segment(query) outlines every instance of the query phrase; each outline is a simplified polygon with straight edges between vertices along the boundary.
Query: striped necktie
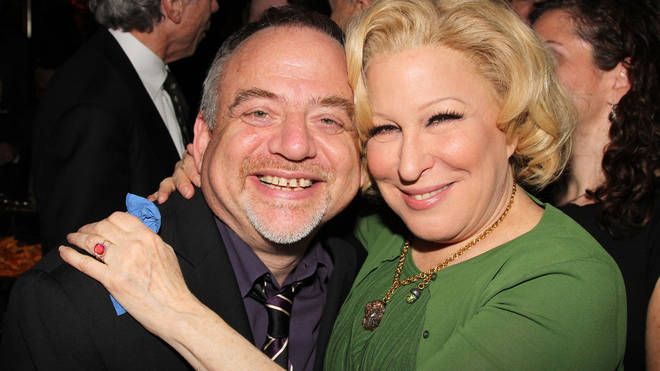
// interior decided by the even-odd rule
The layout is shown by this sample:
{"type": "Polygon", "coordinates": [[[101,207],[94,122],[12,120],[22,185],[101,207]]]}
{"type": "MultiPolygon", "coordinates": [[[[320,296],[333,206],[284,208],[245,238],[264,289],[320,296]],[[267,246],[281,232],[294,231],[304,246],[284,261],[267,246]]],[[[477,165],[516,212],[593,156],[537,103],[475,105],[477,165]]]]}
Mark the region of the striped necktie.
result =
{"type": "Polygon", "coordinates": [[[268,316],[268,325],[266,341],[262,347],[262,351],[274,361],[285,369],[292,370],[292,366],[288,363],[288,346],[289,322],[293,299],[300,282],[296,282],[286,286],[275,293],[270,274],[265,274],[256,280],[249,295],[265,305],[268,316]]]}
{"type": "Polygon", "coordinates": [[[181,132],[182,137],[184,144],[184,148],[190,141],[190,136],[187,125],[189,113],[189,108],[185,98],[175,79],[173,74],[168,70],[167,75],[163,87],[170,97],[181,132]]]}

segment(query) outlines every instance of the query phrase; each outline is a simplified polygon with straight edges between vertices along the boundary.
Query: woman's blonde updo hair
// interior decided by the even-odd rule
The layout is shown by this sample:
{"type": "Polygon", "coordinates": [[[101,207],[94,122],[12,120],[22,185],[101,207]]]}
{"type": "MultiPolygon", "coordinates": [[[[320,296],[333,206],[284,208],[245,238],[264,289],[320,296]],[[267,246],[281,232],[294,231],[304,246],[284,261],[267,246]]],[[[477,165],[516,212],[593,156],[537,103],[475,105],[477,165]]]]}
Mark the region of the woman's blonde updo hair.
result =
{"type": "Polygon", "coordinates": [[[517,147],[510,161],[516,180],[538,190],[557,178],[568,160],[570,149],[570,138],[574,125],[575,115],[571,104],[562,91],[554,75],[552,58],[530,28],[521,21],[505,2],[492,0],[382,0],[374,4],[350,25],[346,44],[349,80],[354,90],[356,107],[355,117],[363,148],[372,122],[365,78],[370,59],[377,54],[392,53],[421,46],[438,45],[460,52],[471,61],[478,72],[491,82],[498,95],[502,107],[498,125],[510,139],[517,138],[517,147]]]}

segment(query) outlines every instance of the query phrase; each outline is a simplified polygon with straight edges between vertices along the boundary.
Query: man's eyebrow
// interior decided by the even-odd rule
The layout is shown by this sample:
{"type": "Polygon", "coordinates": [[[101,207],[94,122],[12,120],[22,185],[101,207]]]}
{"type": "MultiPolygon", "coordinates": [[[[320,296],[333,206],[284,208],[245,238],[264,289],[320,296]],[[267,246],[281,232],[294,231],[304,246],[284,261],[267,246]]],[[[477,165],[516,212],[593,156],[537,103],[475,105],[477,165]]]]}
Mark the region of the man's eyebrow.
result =
{"type": "Polygon", "coordinates": [[[337,107],[343,109],[352,119],[354,112],[354,105],[352,101],[342,97],[338,96],[329,96],[331,97],[326,97],[319,100],[318,103],[319,105],[329,107],[337,107]]]}
{"type": "MultiPolygon", "coordinates": [[[[258,88],[247,89],[239,90],[229,108],[230,111],[244,102],[252,98],[281,99],[278,95],[270,91],[258,88]]],[[[354,105],[351,100],[338,96],[331,96],[313,100],[313,103],[326,107],[337,107],[344,110],[352,119],[354,111],[354,105]]]]}
{"type": "Polygon", "coordinates": [[[229,108],[230,111],[242,103],[252,98],[264,98],[275,99],[278,97],[275,93],[265,90],[257,88],[251,88],[249,89],[239,90],[229,108]]]}

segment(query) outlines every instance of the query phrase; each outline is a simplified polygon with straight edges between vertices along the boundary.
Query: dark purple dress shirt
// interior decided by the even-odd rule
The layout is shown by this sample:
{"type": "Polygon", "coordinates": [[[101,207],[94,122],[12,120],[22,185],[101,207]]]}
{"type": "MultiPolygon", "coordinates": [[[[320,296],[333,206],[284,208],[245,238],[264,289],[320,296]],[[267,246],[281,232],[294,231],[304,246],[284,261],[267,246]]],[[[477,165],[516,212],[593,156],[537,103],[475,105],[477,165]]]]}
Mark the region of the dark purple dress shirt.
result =
{"type": "MultiPolygon", "coordinates": [[[[283,286],[300,281],[306,282],[299,289],[294,298],[290,320],[289,343],[289,360],[295,371],[313,370],[316,352],[316,343],[322,314],[326,299],[326,286],[333,269],[333,264],[331,256],[320,243],[316,242],[310,247],[305,255],[286,279],[283,286]]],[[[264,305],[248,295],[255,281],[267,272],[272,274],[249,246],[241,240],[239,236],[220,220],[216,218],[216,222],[226,248],[227,253],[235,274],[254,338],[254,344],[258,349],[265,343],[268,320],[268,316],[264,305]]]]}

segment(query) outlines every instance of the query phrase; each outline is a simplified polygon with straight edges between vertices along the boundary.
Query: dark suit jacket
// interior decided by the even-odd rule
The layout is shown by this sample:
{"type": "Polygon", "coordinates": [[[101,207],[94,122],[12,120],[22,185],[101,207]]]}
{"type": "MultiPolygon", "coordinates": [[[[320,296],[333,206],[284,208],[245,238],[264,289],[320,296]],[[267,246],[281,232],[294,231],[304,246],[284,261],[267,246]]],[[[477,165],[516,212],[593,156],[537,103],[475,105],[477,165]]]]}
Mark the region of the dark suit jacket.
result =
{"type": "MultiPolygon", "coordinates": [[[[9,370],[44,369],[89,370],[93,369],[136,370],[174,370],[189,369],[188,364],[168,345],[142,328],[129,314],[116,315],[106,290],[96,282],[62,262],[55,251],[15,283],[8,308],[0,355],[0,369],[9,370]]],[[[161,235],[176,251],[184,278],[193,293],[247,339],[252,340],[250,327],[235,277],[212,214],[205,204],[199,191],[191,202],[176,197],[161,208],[163,219],[161,235]]],[[[331,236],[324,230],[321,240],[333,258],[334,270],[329,280],[326,303],[319,331],[316,368],[321,369],[324,353],[335,318],[364,257],[364,252],[358,243],[331,236]]]]}
{"type": "Polygon", "coordinates": [[[102,219],[114,211],[124,209],[124,197],[127,192],[143,195],[153,192],[161,180],[170,175],[179,156],[164,123],[137,73],[117,42],[107,30],[100,30],[68,61],[57,71],[41,101],[35,124],[33,166],[42,238],[45,250],[49,250],[64,242],[65,235],[90,222],[102,219]]]}

